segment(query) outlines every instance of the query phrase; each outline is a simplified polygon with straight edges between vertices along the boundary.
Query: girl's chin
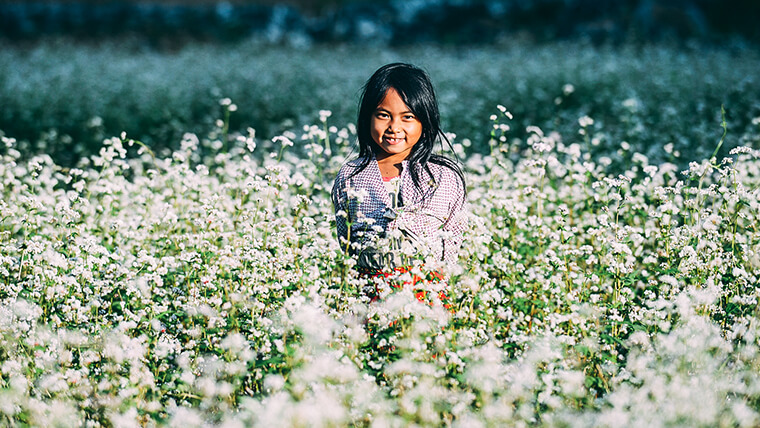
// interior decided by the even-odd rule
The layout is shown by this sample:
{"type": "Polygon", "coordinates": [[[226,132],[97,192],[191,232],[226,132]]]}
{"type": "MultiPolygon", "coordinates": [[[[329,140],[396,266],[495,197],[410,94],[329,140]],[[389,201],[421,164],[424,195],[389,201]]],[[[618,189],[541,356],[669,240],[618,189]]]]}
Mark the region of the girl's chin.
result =
{"type": "Polygon", "coordinates": [[[402,153],[408,150],[408,148],[407,148],[402,145],[386,145],[384,144],[380,146],[383,151],[389,154],[397,154],[402,153]]]}

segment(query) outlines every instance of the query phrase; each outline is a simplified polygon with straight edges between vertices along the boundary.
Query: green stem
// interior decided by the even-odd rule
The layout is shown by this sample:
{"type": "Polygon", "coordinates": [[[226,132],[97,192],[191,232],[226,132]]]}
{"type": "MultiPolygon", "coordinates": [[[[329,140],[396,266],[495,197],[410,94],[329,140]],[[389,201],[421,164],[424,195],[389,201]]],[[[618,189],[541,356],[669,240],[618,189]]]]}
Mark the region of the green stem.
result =
{"type": "Polygon", "coordinates": [[[228,137],[229,125],[230,111],[228,107],[225,107],[224,112],[224,118],[222,131],[223,147],[225,153],[228,152],[228,137]]]}
{"type": "Polygon", "coordinates": [[[727,133],[727,125],[724,105],[721,105],[721,125],[723,129],[723,133],[721,138],[717,146],[710,159],[712,164],[715,165],[716,163],[716,156],[723,144],[727,133]]]}
{"type": "Polygon", "coordinates": [[[326,120],[324,124],[325,140],[325,150],[326,160],[331,154],[331,148],[329,130],[326,120]]]}

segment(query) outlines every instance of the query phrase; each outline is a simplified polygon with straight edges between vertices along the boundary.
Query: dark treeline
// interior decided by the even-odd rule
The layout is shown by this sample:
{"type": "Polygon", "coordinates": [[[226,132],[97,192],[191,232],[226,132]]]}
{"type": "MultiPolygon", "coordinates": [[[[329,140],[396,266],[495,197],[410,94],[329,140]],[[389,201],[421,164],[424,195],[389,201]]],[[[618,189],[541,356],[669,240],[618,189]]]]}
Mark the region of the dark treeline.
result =
{"type": "Polygon", "coordinates": [[[712,44],[734,41],[760,42],[760,2],[753,0],[449,0],[395,0],[387,2],[349,1],[331,3],[329,7],[307,10],[298,7],[296,1],[286,4],[270,4],[238,2],[214,2],[176,3],[113,1],[7,1],[0,1],[0,38],[9,41],[26,41],[48,36],[66,36],[85,41],[134,36],[158,47],[184,41],[238,41],[250,37],[274,43],[308,44],[327,42],[356,42],[395,46],[422,42],[445,43],[492,43],[504,37],[523,36],[534,41],[583,38],[598,43],[647,42],[658,41],[679,42],[694,41],[712,44]]]}

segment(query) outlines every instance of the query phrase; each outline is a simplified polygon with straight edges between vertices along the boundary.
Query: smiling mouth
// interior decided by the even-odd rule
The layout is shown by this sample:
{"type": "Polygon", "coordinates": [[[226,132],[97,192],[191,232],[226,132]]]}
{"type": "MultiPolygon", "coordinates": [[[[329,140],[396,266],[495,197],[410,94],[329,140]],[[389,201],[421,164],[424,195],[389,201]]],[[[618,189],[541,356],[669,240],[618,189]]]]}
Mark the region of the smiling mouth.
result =
{"type": "Polygon", "coordinates": [[[399,144],[405,141],[405,139],[403,138],[395,138],[385,137],[383,138],[385,142],[391,145],[394,145],[399,144]]]}

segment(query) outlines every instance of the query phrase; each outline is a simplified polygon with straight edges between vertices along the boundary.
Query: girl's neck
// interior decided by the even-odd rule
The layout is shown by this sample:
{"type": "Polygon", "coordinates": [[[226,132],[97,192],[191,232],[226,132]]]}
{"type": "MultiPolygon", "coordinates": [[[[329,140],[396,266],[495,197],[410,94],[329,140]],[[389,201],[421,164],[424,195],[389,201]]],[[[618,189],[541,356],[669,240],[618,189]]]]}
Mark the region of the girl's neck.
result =
{"type": "Polygon", "coordinates": [[[402,171],[402,161],[394,159],[391,157],[387,157],[382,159],[377,158],[377,163],[383,178],[394,177],[399,176],[402,171]]]}

